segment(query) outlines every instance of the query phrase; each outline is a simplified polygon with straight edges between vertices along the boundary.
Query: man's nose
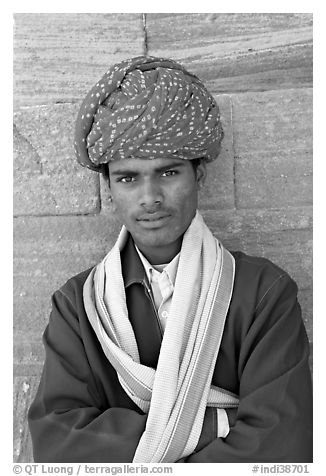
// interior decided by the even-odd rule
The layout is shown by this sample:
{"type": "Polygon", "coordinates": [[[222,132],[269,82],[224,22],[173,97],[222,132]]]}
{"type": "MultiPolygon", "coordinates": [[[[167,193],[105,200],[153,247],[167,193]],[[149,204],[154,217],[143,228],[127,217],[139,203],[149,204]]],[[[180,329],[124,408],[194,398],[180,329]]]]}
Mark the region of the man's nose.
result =
{"type": "Polygon", "coordinates": [[[153,209],[155,211],[157,207],[161,204],[163,200],[163,196],[159,186],[155,181],[149,181],[145,181],[141,190],[140,201],[140,205],[149,210],[153,209]]]}

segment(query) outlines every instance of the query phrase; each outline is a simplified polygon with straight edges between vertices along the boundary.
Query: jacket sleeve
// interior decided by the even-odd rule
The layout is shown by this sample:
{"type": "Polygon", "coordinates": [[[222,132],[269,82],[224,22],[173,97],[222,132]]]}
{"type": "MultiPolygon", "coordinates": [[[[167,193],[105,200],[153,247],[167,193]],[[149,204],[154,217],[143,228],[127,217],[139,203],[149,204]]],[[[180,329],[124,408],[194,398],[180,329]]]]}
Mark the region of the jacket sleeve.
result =
{"type": "Polygon", "coordinates": [[[59,291],[54,294],[51,316],[43,337],[46,355],[42,376],[36,397],[30,408],[28,417],[33,446],[35,462],[131,462],[146,423],[146,415],[127,408],[112,407],[102,398],[95,379],[89,365],[83,342],[80,336],[80,328],[76,310],[67,297],[59,291]]]}
{"type": "Polygon", "coordinates": [[[309,349],[308,341],[301,316],[301,312],[297,299],[297,286],[286,274],[276,279],[257,305],[254,319],[243,341],[240,349],[238,371],[240,384],[239,393],[239,407],[235,416],[233,411],[228,411],[230,422],[230,432],[226,438],[216,438],[205,446],[180,462],[298,462],[312,462],[312,400],[311,377],[308,363],[309,349]]]}

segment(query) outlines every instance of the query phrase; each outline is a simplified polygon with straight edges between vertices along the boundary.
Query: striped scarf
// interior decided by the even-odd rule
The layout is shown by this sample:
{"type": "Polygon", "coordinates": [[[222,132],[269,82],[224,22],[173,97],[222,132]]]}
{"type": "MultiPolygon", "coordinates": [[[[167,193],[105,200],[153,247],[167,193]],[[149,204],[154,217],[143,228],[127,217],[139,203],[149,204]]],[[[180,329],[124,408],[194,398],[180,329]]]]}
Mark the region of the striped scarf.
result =
{"type": "Polygon", "coordinates": [[[183,239],[169,318],[166,325],[156,370],[141,364],[136,340],[128,315],[121,267],[120,254],[128,235],[127,230],[123,227],[115,245],[101,263],[92,271],[84,285],[84,303],[88,318],[100,342],[105,355],[116,370],[121,384],[126,392],[142,411],[148,414],[146,428],[140,440],[134,456],[134,462],[173,462],[193,452],[200,438],[206,406],[214,406],[220,408],[235,407],[238,403],[237,399],[221,389],[210,385],[220,345],[226,316],[232,294],[234,275],[234,258],[213,236],[198,211],[183,239]]]}

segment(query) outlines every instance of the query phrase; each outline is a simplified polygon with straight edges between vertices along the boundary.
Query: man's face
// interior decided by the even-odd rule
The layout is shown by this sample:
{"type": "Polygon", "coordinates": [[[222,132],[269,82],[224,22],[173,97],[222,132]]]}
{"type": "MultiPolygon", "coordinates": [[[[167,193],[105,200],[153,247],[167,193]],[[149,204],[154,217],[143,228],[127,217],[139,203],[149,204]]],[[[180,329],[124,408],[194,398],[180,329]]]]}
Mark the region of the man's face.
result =
{"type": "Polygon", "coordinates": [[[183,235],[194,216],[197,208],[197,194],[200,184],[204,181],[206,169],[203,160],[196,172],[189,160],[159,158],[151,160],[147,159],[133,158],[113,161],[109,165],[110,189],[116,214],[131,234],[136,244],[143,253],[155,264],[155,261],[169,260],[179,251],[183,235]]]}

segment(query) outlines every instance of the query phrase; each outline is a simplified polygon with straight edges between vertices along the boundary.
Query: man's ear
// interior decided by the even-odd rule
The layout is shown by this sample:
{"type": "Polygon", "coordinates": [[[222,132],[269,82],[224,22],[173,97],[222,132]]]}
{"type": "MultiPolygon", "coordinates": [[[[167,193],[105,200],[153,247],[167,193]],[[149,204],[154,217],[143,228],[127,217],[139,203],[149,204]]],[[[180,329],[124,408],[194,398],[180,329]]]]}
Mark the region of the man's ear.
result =
{"type": "Polygon", "coordinates": [[[198,189],[201,189],[205,182],[207,174],[206,163],[204,160],[201,160],[196,169],[196,178],[198,186],[198,189]]]}

